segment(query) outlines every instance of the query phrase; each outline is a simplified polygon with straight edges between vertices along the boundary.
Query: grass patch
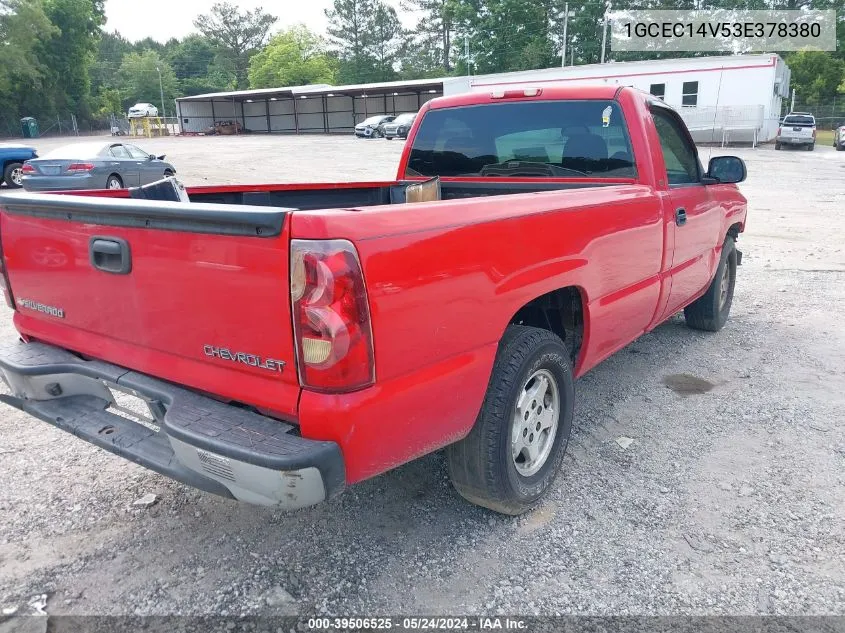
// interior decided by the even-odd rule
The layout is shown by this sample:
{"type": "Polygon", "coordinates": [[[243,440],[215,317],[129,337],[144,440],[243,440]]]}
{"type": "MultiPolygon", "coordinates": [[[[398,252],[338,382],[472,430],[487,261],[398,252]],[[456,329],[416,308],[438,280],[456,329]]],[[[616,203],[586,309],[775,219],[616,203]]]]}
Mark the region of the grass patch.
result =
{"type": "Polygon", "coordinates": [[[816,139],[816,144],[823,145],[832,146],[833,142],[834,135],[834,131],[830,130],[817,130],[816,139]]]}

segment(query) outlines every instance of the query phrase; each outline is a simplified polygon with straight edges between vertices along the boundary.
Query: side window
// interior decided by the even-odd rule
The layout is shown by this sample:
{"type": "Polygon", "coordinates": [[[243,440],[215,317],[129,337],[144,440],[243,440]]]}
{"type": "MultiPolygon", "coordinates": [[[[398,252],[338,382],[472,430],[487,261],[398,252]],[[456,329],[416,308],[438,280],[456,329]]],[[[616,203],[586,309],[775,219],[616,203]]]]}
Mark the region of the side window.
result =
{"type": "Polygon", "coordinates": [[[698,87],[698,81],[692,81],[690,82],[683,82],[682,89],[682,106],[687,107],[697,107],[698,87]]]}
{"type": "Polygon", "coordinates": [[[137,160],[140,159],[148,159],[150,154],[145,153],[140,149],[133,145],[127,145],[125,146],[129,153],[132,158],[137,160]]]}
{"type": "Polygon", "coordinates": [[[673,115],[653,107],[651,111],[660,142],[666,168],[668,183],[672,185],[695,183],[700,182],[699,171],[699,165],[696,150],[682,130],[679,123],[673,115]]]}
{"type": "Polygon", "coordinates": [[[130,155],[124,146],[120,145],[115,145],[110,147],[110,155],[113,157],[123,159],[129,159],[130,155]]]}

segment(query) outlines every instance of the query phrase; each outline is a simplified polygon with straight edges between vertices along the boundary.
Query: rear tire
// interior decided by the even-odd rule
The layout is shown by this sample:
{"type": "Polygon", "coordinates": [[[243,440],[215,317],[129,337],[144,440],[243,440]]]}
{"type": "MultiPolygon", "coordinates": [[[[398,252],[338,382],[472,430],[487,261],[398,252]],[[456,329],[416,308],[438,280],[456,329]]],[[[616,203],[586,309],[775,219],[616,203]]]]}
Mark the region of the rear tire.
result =
{"type": "Polygon", "coordinates": [[[563,341],[551,331],[511,324],[501,340],[483,404],[475,424],[467,437],[447,448],[446,453],[451,480],[458,493],[470,502],[504,514],[517,515],[527,511],[537,504],[552,484],[561,466],[572,427],[574,390],[570,355],[563,341]]]}
{"type": "Polygon", "coordinates": [[[123,182],[121,178],[117,174],[113,174],[108,177],[106,185],[106,189],[123,189],[123,182]]]}
{"type": "Polygon", "coordinates": [[[779,143],[775,143],[775,150],[779,151],[780,149],[781,151],[781,144],[779,143]]]}
{"type": "Polygon", "coordinates": [[[807,146],[807,151],[814,151],[815,147],[815,145],[814,143],[807,146]]]}
{"type": "Polygon", "coordinates": [[[684,309],[685,320],[688,326],[694,329],[716,332],[723,328],[729,317],[736,281],[737,259],[734,236],[728,236],[724,242],[721,257],[714,277],[706,293],[684,309]]]}
{"type": "Polygon", "coordinates": [[[18,162],[14,162],[7,165],[4,170],[3,179],[8,188],[22,188],[22,163],[18,162]]]}
{"type": "Polygon", "coordinates": [[[164,177],[167,178],[175,176],[175,174],[172,170],[168,169],[164,171],[164,177]]]}

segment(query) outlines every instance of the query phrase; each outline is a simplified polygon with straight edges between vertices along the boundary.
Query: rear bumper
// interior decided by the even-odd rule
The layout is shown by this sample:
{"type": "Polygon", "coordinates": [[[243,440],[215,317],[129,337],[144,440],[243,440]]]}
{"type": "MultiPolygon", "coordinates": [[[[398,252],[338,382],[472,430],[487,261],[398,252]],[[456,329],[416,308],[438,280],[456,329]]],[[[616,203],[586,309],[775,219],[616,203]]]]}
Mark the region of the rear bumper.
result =
{"type": "Polygon", "coordinates": [[[811,145],[815,143],[815,139],[810,138],[784,137],[778,137],[775,142],[785,145],[811,145]]]}
{"type": "Polygon", "coordinates": [[[35,175],[23,177],[23,186],[26,191],[54,191],[75,190],[100,189],[105,187],[105,181],[100,182],[100,177],[89,173],[76,175],[54,176],[35,175]]]}
{"type": "Polygon", "coordinates": [[[206,397],[149,376],[100,361],[85,361],[62,349],[44,344],[19,342],[0,350],[0,372],[12,395],[0,395],[0,400],[108,451],[184,483],[215,494],[257,504],[293,509],[313,505],[340,492],[345,484],[345,466],[339,446],[335,442],[310,440],[298,436],[294,426],[206,397]],[[151,420],[144,422],[119,415],[108,408],[115,401],[111,390],[123,391],[146,402],[151,420]]]}

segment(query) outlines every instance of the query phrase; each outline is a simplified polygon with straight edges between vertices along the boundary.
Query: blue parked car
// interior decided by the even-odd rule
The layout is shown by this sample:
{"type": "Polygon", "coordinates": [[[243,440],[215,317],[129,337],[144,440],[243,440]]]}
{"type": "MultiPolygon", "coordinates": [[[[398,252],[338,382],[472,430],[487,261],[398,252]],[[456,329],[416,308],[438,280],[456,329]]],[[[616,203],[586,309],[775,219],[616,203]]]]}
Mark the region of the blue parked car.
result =
{"type": "Polygon", "coordinates": [[[28,146],[13,144],[0,144],[0,165],[2,165],[3,180],[9,188],[20,188],[22,185],[22,168],[25,161],[38,157],[35,149],[28,146]]]}

